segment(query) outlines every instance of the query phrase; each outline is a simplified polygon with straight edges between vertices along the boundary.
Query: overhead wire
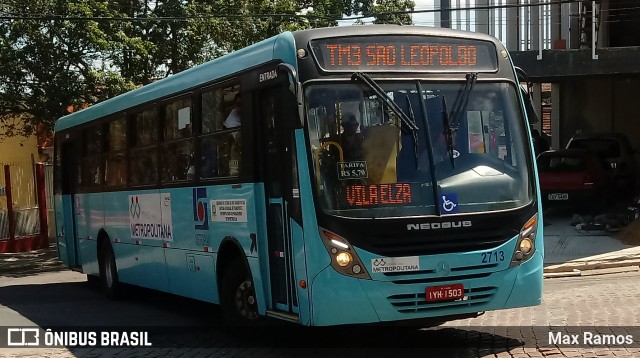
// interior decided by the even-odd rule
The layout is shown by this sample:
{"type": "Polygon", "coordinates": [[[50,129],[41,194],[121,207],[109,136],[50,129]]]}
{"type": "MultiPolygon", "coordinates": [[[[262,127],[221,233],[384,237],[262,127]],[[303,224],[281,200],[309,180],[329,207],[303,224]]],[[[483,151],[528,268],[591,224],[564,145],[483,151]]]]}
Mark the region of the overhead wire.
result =
{"type": "MultiPolygon", "coordinates": [[[[132,22],[169,22],[214,19],[276,18],[299,18],[312,20],[317,19],[343,22],[370,19],[377,17],[395,15],[440,13],[444,11],[457,12],[485,10],[505,10],[511,8],[526,8],[577,3],[581,3],[585,0],[555,0],[547,2],[531,3],[503,4],[480,6],[472,6],[453,8],[438,8],[406,10],[407,11],[374,12],[353,16],[337,18],[309,13],[300,14],[282,13],[242,14],[215,14],[199,16],[172,16],[166,17],[160,16],[138,17],[100,16],[80,16],[53,14],[44,15],[42,14],[20,13],[7,12],[0,15],[0,20],[50,21],[97,21],[132,22]]],[[[619,14],[623,11],[640,10],[640,6],[629,6],[621,8],[619,7],[600,10],[612,16],[624,16],[628,14],[619,14]]],[[[614,22],[633,21],[635,20],[604,20],[605,23],[614,22]]],[[[457,22],[474,23],[469,19],[458,19],[457,22]]],[[[630,1],[623,4],[634,4],[630,1]]],[[[375,21],[369,20],[364,23],[375,21]]],[[[475,23],[481,26],[482,23],[475,23]]]]}
{"type": "Polygon", "coordinates": [[[554,0],[552,1],[536,4],[506,4],[468,7],[460,8],[413,10],[396,11],[369,13],[358,16],[346,18],[334,18],[311,14],[222,14],[201,16],[161,17],[92,17],[66,16],[57,14],[47,15],[23,14],[7,16],[5,15],[0,16],[0,20],[31,20],[62,21],[74,20],[81,21],[102,21],[106,20],[113,21],[187,21],[193,19],[224,18],[288,17],[311,18],[318,18],[332,21],[365,19],[369,17],[423,13],[438,12],[449,10],[454,11],[497,9],[518,7],[539,6],[580,2],[583,0],[554,0]]]}

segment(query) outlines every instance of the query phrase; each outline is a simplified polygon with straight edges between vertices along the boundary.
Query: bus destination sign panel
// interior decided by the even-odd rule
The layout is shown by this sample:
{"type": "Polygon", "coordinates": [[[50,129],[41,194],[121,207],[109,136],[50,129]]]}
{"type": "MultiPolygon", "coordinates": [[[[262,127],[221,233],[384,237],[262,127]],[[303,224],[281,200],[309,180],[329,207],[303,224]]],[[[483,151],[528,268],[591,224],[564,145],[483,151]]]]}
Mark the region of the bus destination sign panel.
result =
{"type": "Polygon", "coordinates": [[[497,70],[497,56],[495,44],[487,41],[427,36],[357,36],[311,40],[311,46],[315,59],[322,70],[329,72],[381,71],[432,72],[493,72],[497,70]]]}
{"type": "Polygon", "coordinates": [[[393,184],[352,185],[346,187],[346,203],[351,207],[363,207],[380,206],[398,204],[411,204],[413,201],[412,196],[411,185],[407,183],[395,183],[393,184]]]}

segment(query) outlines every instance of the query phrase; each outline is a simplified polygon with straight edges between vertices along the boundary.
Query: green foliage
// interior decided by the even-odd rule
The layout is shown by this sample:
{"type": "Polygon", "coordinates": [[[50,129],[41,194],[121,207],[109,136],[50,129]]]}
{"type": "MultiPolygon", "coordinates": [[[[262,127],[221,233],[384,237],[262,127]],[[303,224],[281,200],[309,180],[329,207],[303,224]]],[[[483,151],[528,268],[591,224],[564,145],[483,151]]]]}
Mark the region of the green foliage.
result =
{"type": "Polygon", "coordinates": [[[144,85],[285,31],[292,31],[314,27],[333,26],[346,15],[361,14],[375,17],[375,23],[410,24],[410,16],[399,12],[413,9],[414,3],[408,0],[111,0],[4,0],[0,5],[0,13],[17,17],[11,20],[0,20],[0,127],[0,132],[5,135],[28,134],[40,124],[51,130],[56,119],[67,114],[70,108],[75,109],[104,100],[140,85],[144,85]]]}
{"type": "MultiPolygon", "coordinates": [[[[0,27],[0,96],[0,122],[6,135],[29,134],[42,122],[46,129],[51,129],[55,120],[68,113],[68,109],[95,102],[114,92],[113,88],[107,88],[107,82],[99,81],[109,76],[107,71],[97,72],[96,67],[104,60],[103,55],[113,40],[99,29],[99,24],[94,21],[63,21],[44,19],[36,21],[27,18],[1,22],[0,27]],[[18,117],[22,123],[16,123],[18,117]]],[[[10,8],[2,10],[27,17],[38,15],[42,16],[52,15],[86,17],[100,15],[98,3],[89,0],[77,1],[33,0],[27,2],[18,0],[12,0],[3,6],[10,8]]],[[[109,81],[121,90],[131,88],[131,84],[123,85],[124,80],[109,81]]]]}
{"type": "Polygon", "coordinates": [[[414,11],[415,3],[411,0],[377,0],[373,8],[373,14],[379,14],[374,21],[375,24],[387,24],[410,25],[412,24],[411,14],[406,13],[407,10],[414,11]]]}

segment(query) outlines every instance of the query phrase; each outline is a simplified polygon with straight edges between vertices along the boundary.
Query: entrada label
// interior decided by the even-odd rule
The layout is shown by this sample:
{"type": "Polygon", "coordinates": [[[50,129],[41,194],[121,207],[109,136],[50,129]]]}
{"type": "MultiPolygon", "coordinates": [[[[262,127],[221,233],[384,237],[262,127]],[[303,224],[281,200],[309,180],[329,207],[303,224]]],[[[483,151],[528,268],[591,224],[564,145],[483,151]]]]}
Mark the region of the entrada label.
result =
{"type": "Polygon", "coordinates": [[[278,73],[277,70],[273,70],[259,74],[259,82],[261,83],[270,80],[275,79],[278,77],[278,73]]]}

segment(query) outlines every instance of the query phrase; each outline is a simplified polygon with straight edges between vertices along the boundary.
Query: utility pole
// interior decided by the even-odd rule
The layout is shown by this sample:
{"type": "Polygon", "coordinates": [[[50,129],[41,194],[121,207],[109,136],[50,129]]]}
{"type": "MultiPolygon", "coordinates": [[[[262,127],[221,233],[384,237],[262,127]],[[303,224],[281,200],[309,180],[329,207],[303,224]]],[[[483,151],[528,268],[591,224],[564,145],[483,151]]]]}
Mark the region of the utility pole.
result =
{"type": "Polygon", "coordinates": [[[440,26],[443,28],[451,28],[451,0],[440,0],[440,26]]]}

